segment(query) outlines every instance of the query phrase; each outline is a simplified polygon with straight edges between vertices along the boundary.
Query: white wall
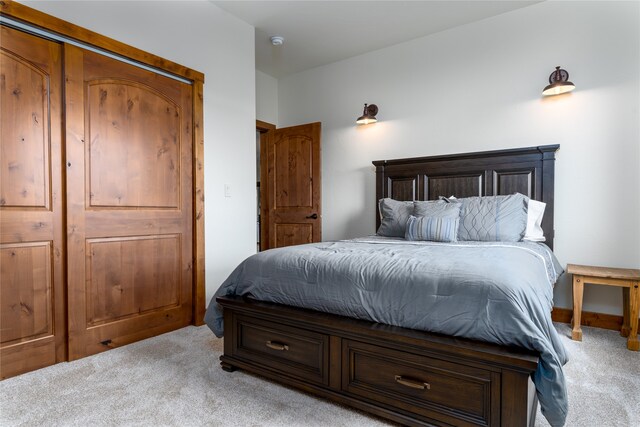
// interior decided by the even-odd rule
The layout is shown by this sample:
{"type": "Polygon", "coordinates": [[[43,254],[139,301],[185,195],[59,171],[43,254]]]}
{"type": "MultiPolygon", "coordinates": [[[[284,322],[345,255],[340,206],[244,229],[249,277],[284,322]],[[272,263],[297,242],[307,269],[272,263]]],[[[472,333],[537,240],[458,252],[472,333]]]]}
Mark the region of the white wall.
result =
{"type": "Polygon", "coordinates": [[[278,81],[273,77],[256,69],[256,119],[278,126],[278,81]]]}
{"type": "Polygon", "coordinates": [[[133,1],[123,2],[93,1],[89,2],[69,1],[50,2],[24,2],[29,6],[204,73],[205,205],[206,287],[208,300],[239,262],[255,252],[255,91],[254,28],[207,1],[172,2],[166,1],[133,1]],[[230,184],[232,197],[224,198],[224,184],[230,184]]]}
{"type": "MultiPolygon", "coordinates": [[[[636,2],[546,2],[283,78],[278,81],[278,118],[280,127],[321,120],[323,127],[323,228],[325,241],[374,233],[375,180],[371,160],[553,144],[561,144],[556,163],[555,249],[560,262],[640,268],[640,4],[636,2]],[[566,68],[577,88],[572,94],[545,99],[540,94],[556,64],[566,68]],[[357,128],[354,123],[365,102],[379,105],[379,123],[357,128]]],[[[619,288],[587,286],[584,310],[620,314],[622,302],[619,288]]],[[[566,282],[556,286],[556,306],[571,307],[571,290],[566,282]]]]}

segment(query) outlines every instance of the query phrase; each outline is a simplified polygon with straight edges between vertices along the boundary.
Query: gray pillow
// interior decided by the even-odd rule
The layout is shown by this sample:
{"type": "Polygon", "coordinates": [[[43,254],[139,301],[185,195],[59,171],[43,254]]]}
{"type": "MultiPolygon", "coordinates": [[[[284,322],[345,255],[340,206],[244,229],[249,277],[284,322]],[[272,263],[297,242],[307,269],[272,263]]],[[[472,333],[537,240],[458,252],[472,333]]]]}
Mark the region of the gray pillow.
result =
{"type": "Polygon", "coordinates": [[[451,203],[440,200],[435,200],[433,201],[414,201],[414,210],[413,215],[417,217],[428,217],[451,218],[459,218],[461,205],[458,203],[451,203]]]}
{"type": "Polygon", "coordinates": [[[399,201],[389,198],[379,199],[379,211],[381,219],[381,224],[376,233],[381,236],[392,237],[404,237],[405,235],[406,226],[409,216],[413,214],[414,208],[413,201],[399,201]]]}
{"type": "Polygon", "coordinates": [[[493,241],[514,242],[521,241],[526,231],[527,219],[527,197],[519,193],[503,196],[491,196],[463,198],[452,204],[461,203],[460,220],[458,236],[459,241],[493,241]]]}
{"type": "Polygon", "coordinates": [[[459,217],[416,217],[412,215],[408,219],[405,237],[406,240],[414,241],[419,240],[423,241],[446,242],[453,242],[457,241],[457,233],[459,225],[459,217]]]}

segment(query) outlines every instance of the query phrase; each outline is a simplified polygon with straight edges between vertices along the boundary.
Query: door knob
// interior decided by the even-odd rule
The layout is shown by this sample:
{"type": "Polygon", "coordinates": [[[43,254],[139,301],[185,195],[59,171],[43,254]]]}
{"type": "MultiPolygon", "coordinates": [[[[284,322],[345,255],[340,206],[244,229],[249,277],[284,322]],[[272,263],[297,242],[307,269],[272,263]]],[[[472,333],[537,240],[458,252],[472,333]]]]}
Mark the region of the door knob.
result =
{"type": "Polygon", "coordinates": [[[317,213],[313,213],[313,214],[305,217],[308,219],[317,219],[318,217],[317,213]]]}

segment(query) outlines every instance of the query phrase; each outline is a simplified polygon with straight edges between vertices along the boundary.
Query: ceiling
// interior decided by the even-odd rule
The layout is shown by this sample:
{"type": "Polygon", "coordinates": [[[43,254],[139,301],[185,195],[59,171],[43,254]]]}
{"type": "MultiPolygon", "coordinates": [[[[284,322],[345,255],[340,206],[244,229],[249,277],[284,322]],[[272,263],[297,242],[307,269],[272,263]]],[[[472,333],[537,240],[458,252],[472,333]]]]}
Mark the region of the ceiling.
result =
{"type": "Polygon", "coordinates": [[[340,1],[224,1],[210,0],[216,5],[255,27],[256,69],[277,78],[382,48],[531,5],[541,1],[409,1],[405,0],[383,1],[362,0],[340,1]],[[270,36],[282,36],[285,40],[283,46],[272,46],[270,36]]]}

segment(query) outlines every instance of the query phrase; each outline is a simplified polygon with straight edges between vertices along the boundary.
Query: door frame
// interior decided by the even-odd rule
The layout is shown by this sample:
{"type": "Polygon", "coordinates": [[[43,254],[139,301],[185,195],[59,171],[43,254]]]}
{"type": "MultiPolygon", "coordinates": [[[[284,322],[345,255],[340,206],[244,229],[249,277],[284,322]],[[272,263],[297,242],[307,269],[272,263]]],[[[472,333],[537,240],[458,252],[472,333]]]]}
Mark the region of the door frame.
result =
{"type": "MultiPolygon", "coordinates": [[[[192,152],[193,160],[192,181],[193,197],[193,268],[192,323],[197,326],[204,324],[204,318],[206,302],[205,277],[204,202],[204,151],[203,94],[204,74],[102,35],[13,1],[0,2],[0,15],[15,19],[27,24],[108,52],[183,78],[191,82],[193,94],[192,152]]],[[[66,207],[66,193],[62,204],[66,207]]],[[[68,230],[63,234],[67,235],[68,230]]]]}
{"type": "Polygon", "coordinates": [[[256,129],[260,134],[260,251],[264,250],[269,247],[268,242],[269,238],[268,219],[269,212],[268,205],[263,202],[268,200],[268,185],[266,185],[268,178],[267,147],[268,141],[276,127],[276,126],[270,123],[258,120],[256,120],[256,129]]]}

